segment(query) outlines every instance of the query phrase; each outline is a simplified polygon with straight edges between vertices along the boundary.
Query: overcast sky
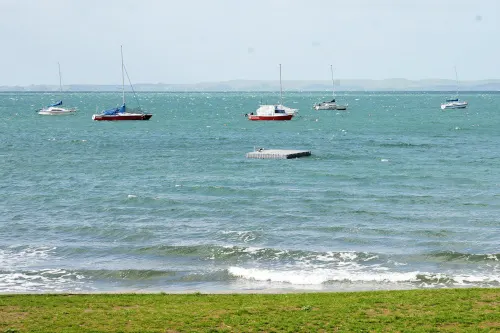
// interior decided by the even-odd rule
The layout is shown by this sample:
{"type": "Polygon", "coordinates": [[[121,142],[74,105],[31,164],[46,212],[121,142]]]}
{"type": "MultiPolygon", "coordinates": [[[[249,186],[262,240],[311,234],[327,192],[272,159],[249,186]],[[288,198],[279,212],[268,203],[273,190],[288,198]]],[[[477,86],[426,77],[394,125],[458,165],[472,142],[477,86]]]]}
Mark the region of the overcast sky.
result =
{"type": "Polygon", "coordinates": [[[63,84],[121,84],[120,45],[123,45],[125,64],[133,83],[191,83],[242,79],[249,80],[277,80],[279,76],[278,63],[283,65],[283,80],[329,80],[331,63],[337,79],[375,79],[398,78],[418,79],[437,78],[454,79],[456,66],[460,80],[500,79],[500,0],[214,0],[0,0],[0,34],[2,45],[0,56],[0,85],[58,84],[57,61],[61,64],[63,84]]]}

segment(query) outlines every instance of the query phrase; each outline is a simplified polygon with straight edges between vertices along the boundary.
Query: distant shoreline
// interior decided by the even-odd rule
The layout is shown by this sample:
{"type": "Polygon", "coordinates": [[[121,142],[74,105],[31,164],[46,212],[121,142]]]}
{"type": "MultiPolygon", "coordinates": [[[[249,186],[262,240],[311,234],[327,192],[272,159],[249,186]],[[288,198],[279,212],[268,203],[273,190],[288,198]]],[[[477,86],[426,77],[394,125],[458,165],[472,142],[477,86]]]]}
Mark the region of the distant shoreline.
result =
{"type": "MultiPolygon", "coordinates": [[[[163,93],[167,94],[190,93],[267,93],[280,93],[272,90],[232,90],[228,91],[218,90],[178,90],[174,91],[148,90],[135,91],[134,92],[139,94],[150,93],[163,93]]],[[[361,93],[392,93],[394,94],[407,93],[443,94],[444,93],[455,94],[456,90],[348,90],[344,91],[340,90],[336,91],[337,95],[361,93]]],[[[73,90],[68,90],[60,92],[55,90],[0,90],[0,94],[15,93],[37,93],[44,94],[51,93],[62,94],[89,93],[101,93],[105,94],[110,93],[121,93],[121,89],[119,90],[83,90],[79,91],[73,90]]],[[[461,90],[459,94],[495,93],[500,93],[500,90],[461,90]]],[[[287,93],[327,93],[331,94],[331,92],[324,90],[287,90],[287,93]]],[[[127,93],[131,93],[131,90],[126,90],[127,93]]]]}
{"type": "MultiPolygon", "coordinates": [[[[432,79],[424,80],[391,79],[379,80],[362,80],[343,79],[335,81],[335,92],[395,91],[399,92],[404,91],[427,92],[431,91],[442,92],[454,91],[466,92],[489,91],[495,92],[500,90],[500,79],[494,79],[463,81],[459,81],[458,88],[455,80],[432,79]]],[[[205,82],[190,84],[140,83],[134,85],[134,91],[139,92],[276,92],[280,90],[279,81],[251,80],[232,80],[219,82],[205,82]]],[[[295,91],[306,92],[313,92],[332,91],[331,81],[319,80],[284,80],[282,89],[287,92],[295,91]]],[[[116,92],[122,90],[122,86],[118,84],[64,84],[62,90],[69,92],[116,92]]],[[[30,85],[0,85],[0,92],[58,92],[60,87],[56,84],[34,84],[30,85]]],[[[126,86],[126,91],[131,91],[130,87],[126,86]]]]}

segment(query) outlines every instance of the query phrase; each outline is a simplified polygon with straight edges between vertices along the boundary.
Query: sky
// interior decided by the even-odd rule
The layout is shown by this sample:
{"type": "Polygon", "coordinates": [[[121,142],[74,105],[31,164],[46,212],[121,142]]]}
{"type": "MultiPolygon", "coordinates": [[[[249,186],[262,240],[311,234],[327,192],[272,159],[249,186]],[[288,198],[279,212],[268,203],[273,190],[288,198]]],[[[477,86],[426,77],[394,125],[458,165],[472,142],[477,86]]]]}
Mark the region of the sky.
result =
{"type": "Polygon", "coordinates": [[[227,0],[0,0],[0,37],[2,41],[0,56],[0,85],[4,85],[59,84],[58,61],[61,67],[63,84],[121,84],[120,45],[123,45],[125,65],[133,83],[186,84],[235,80],[278,80],[281,63],[283,80],[330,80],[330,65],[333,65],[335,79],[455,79],[455,66],[460,80],[500,79],[500,0],[227,0]]]}

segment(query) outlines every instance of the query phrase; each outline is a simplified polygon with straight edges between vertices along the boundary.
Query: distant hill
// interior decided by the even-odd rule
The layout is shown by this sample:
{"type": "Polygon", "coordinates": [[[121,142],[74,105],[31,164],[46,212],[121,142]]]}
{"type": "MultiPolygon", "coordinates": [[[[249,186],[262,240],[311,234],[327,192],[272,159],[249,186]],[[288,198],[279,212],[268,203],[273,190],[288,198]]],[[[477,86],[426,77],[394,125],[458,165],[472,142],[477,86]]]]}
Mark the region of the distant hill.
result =
{"type": "MultiPolygon", "coordinates": [[[[411,80],[396,78],[393,79],[375,80],[356,80],[348,79],[335,81],[335,87],[337,91],[452,91],[456,90],[456,85],[454,80],[433,79],[419,80],[411,80]]],[[[134,85],[135,91],[155,91],[159,92],[178,91],[184,92],[195,91],[275,91],[279,90],[279,81],[243,80],[230,80],[232,81],[214,82],[205,82],[193,84],[151,84],[147,83],[134,85]]],[[[283,81],[283,89],[290,91],[327,91],[331,90],[331,81],[310,81],[291,80],[287,81],[283,81]]],[[[500,80],[479,80],[475,81],[460,81],[460,90],[465,91],[500,91],[500,80]]],[[[85,85],[73,84],[63,86],[64,91],[72,91],[76,92],[87,91],[103,92],[112,91],[121,91],[121,85],[85,85]]],[[[33,91],[58,91],[60,86],[52,85],[30,85],[28,86],[0,86],[0,91],[24,91],[28,92],[33,91]]]]}

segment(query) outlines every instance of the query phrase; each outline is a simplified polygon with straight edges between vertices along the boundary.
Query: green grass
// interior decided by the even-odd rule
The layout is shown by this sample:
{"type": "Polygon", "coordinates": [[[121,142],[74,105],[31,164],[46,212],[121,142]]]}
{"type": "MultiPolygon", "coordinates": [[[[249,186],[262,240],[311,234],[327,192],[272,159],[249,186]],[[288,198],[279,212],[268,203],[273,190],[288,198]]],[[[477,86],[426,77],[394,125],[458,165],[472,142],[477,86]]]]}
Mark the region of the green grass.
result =
{"type": "Polygon", "coordinates": [[[435,290],[386,291],[366,292],[330,293],[264,294],[82,294],[0,295],[0,333],[29,332],[487,332],[500,331],[500,289],[440,289],[435,290]]]}

